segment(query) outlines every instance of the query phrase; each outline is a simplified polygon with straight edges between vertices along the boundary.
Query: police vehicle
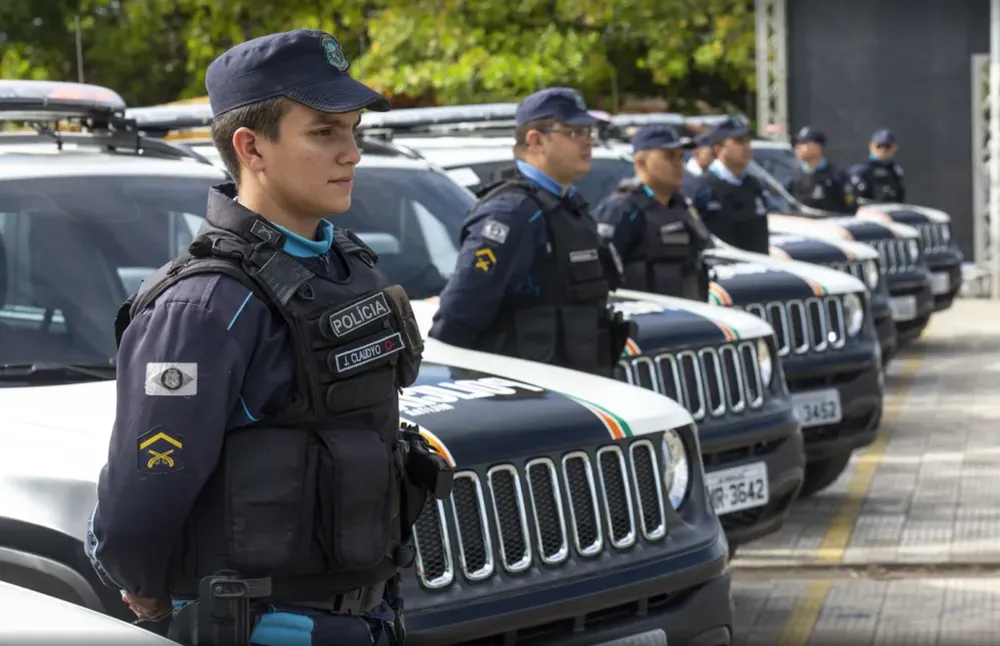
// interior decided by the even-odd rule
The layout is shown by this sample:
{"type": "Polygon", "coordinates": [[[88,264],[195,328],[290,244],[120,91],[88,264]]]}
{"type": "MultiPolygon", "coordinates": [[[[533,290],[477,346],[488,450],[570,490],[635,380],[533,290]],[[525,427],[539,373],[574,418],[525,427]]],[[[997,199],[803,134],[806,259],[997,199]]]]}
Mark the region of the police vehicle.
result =
{"type": "MultiPolygon", "coordinates": [[[[896,326],[896,344],[891,343],[885,320],[886,312],[882,299],[875,295],[872,305],[883,347],[903,346],[918,338],[926,327],[935,308],[931,279],[916,229],[902,224],[881,221],[879,227],[851,216],[827,213],[803,205],[787,192],[777,178],[771,174],[774,152],[781,149],[768,141],[754,139],[752,143],[754,157],[747,170],[769,189],[769,228],[772,233],[782,233],[828,241],[857,241],[870,246],[879,253],[881,278],[889,294],[889,313],[896,326]]],[[[650,123],[667,123],[679,128],[683,134],[693,134],[729,117],[725,115],[705,115],[694,117],[668,113],[614,115],[605,131],[615,150],[631,152],[624,140],[629,140],[631,128],[650,123]]],[[[798,245],[794,259],[822,264],[853,273],[852,264],[830,264],[822,251],[815,253],[807,245],[798,245]]],[[[794,154],[785,146],[794,166],[782,178],[799,166],[794,154]]],[[[878,289],[865,280],[868,287],[875,293],[878,289]]]]}
{"type": "MultiPolygon", "coordinates": [[[[710,502],[696,423],[687,410],[666,397],[620,382],[544,365],[459,349],[428,339],[418,381],[401,394],[401,420],[412,422],[456,470],[454,490],[447,502],[430,502],[415,525],[418,560],[405,579],[409,644],[443,644],[537,638],[553,645],[589,642],[731,644],[732,613],[726,539],[710,502]]],[[[0,430],[0,579],[127,620],[133,619],[117,593],[99,582],[82,548],[116,411],[115,344],[110,324],[119,305],[155,269],[189,245],[203,220],[209,187],[224,180],[224,172],[170,142],[140,136],[123,113],[122,98],[106,88],[77,84],[0,81],[0,120],[25,119],[34,130],[0,134],[0,430]],[[50,122],[71,118],[82,132],[60,132],[50,122]]],[[[433,194],[410,207],[432,222],[437,213],[433,194]]],[[[426,331],[434,304],[416,301],[413,308],[426,331]]]]}
{"type": "MultiPolygon", "coordinates": [[[[941,311],[950,307],[961,288],[962,278],[961,265],[964,257],[952,240],[950,217],[941,210],[907,204],[871,203],[859,207],[853,219],[882,224],[899,235],[905,231],[907,240],[915,233],[919,248],[919,265],[930,273],[929,280],[933,301],[932,311],[941,311]]],[[[790,146],[783,142],[756,140],[752,143],[756,163],[778,182],[782,182],[794,172],[798,163],[790,146]]],[[[851,226],[850,216],[831,217],[827,216],[822,220],[844,225],[856,240],[862,240],[877,247],[883,255],[883,261],[889,268],[890,291],[895,295],[901,294],[906,280],[893,274],[907,274],[899,268],[901,257],[897,248],[895,260],[889,248],[873,242],[862,231],[851,226]]],[[[797,213],[812,216],[823,215],[823,211],[817,211],[797,202],[793,197],[790,201],[797,213]]],[[[918,312],[923,312],[925,308],[923,295],[918,295],[918,312]]]]}
{"type": "Polygon", "coordinates": [[[103,646],[176,646],[176,642],[168,640],[149,631],[55,597],[0,580],[0,643],[12,646],[24,646],[30,644],[77,646],[85,644],[99,644],[103,646]]]}
{"type": "MultiPolygon", "coordinates": [[[[656,390],[686,405],[699,425],[703,459],[714,505],[733,547],[779,529],[803,479],[802,435],[776,356],[777,348],[772,327],[755,317],[685,300],[619,291],[614,297],[618,309],[639,323],[639,337],[630,341],[618,378],[656,390]]],[[[380,265],[392,280],[401,283],[412,299],[427,298],[433,303],[454,268],[458,252],[458,230],[476,198],[456,182],[473,171],[441,171],[410,149],[368,140],[366,153],[356,170],[351,209],[332,220],[355,231],[380,254],[380,265]]],[[[164,107],[132,111],[147,132],[168,133],[164,107]]],[[[172,133],[209,157],[210,142],[195,143],[196,131],[172,133]]],[[[193,120],[173,125],[198,124],[193,120]]]]}
{"type": "MultiPolygon", "coordinates": [[[[777,351],[803,430],[808,461],[801,495],[816,493],[833,483],[846,466],[853,450],[873,442],[882,412],[882,377],[879,346],[865,284],[844,273],[805,263],[775,259],[718,245],[704,254],[715,270],[710,290],[713,304],[739,307],[768,321],[776,333],[777,351]]],[[[392,113],[363,115],[362,124],[370,135],[389,136],[396,145],[414,150],[441,167],[457,181],[475,189],[490,181],[494,173],[512,163],[512,127],[515,104],[398,110],[392,113]]],[[[640,337],[655,331],[640,319],[639,351],[623,360],[624,375],[633,382],[674,396],[670,371],[658,366],[660,353],[678,342],[671,335],[672,324],[648,340],[640,337]]],[[[605,147],[594,147],[591,173],[575,184],[589,203],[596,203],[634,172],[630,159],[605,147]]],[[[709,383],[704,399],[681,398],[695,414],[715,406],[711,394],[722,389],[709,383]]],[[[711,448],[713,428],[709,414],[700,423],[704,447],[711,448]]],[[[651,294],[618,290],[616,299],[654,300],[651,294]]],[[[706,468],[712,472],[712,456],[705,455],[706,468]]],[[[460,221],[457,217],[452,237],[457,240],[460,221]]],[[[731,536],[736,531],[721,517],[731,536]]],[[[730,407],[719,399],[720,410],[730,407]]]]}

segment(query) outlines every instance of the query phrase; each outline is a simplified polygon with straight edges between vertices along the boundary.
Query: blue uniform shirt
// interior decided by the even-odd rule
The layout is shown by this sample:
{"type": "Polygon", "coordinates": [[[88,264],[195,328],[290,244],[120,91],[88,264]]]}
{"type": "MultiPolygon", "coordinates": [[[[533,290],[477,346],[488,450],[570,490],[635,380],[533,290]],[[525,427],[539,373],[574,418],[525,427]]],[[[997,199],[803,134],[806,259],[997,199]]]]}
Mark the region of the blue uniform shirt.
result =
{"type": "MultiPolygon", "coordinates": [[[[226,431],[251,425],[289,405],[295,360],[286,324],[242,284],[226,275],[204,274],[181,279],[135,317],[123,335],[118,353],[117,410],[106,464],[99,477],[98,502],[91,519],[86,550],[96,571],[104,582],[141,597],[167,599],[168,564],[200,490],[217,467],[226,431]],[[150,384],[165,364],[180,364],[188,382],[174,393],[150,384]],[[141,438],[157,438],[157,455],[147,456],[141,438]],[[156,474],[139,460],[158,460],[156,474]]],[[[341,257],[331,250],[334,227],[323,221],[314,242],[288,232],[285,251],[301,258],[319,275],[335,279],[348,275],[341,257]]]]}
{"type": "MultiPolygon", "coordinates": [[[[537,293],[537,287],[529,273],[538,253],[551,253],[541,209],[536,201],[523,193],[510,191],[493,197],[474,210],[463,226],[461,246],[454,272],[440,296],[440,305],[430,335],[446,343],[463,347],[472,347],[478,338],[496,319],[502,299],[508,295],[537,293]]],[[[576,189],[571,186],[567,189],[538,169],[519,160],[516,166],[525,178],[559,197],[572,195],[576,189]]]]}

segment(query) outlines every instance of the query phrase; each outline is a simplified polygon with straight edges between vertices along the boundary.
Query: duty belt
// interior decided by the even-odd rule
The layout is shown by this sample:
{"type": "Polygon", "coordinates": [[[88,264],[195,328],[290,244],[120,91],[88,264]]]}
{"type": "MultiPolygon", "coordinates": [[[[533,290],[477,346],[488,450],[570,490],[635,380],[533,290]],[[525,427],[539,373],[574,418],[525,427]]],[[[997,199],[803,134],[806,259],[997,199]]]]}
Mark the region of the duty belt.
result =
{"type": "Polygon", "coordinates": [[[373,610],[380,604],[383,598],[386,583],[382,582],[373,586],[359,588],[336,596],[326,601],[293,601],[286,605],[299,606],[329,611],[337,614],[356,615],[373,610]]]}

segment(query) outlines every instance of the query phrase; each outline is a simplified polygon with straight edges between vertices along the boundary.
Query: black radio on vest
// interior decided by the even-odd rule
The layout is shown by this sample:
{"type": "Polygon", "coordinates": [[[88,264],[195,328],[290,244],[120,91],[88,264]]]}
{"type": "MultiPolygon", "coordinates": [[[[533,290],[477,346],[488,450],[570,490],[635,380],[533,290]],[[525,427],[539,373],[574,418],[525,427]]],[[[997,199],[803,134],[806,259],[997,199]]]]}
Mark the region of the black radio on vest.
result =
{"type": "Polygon", "coordinates": [[[714,234],[727,243],[745,250],[765,254],[769,254],[769,233],[766,202],[762,186],[754,177],[747,175],[738,187],[708,171],[701,179],[710,186],[720,204],[718,212],[711,215],[705,211],[706,222],[714,234]]]}
{"type": "Polygon", "coordinates": [[[709,275],[700,253],[711,244],[711,235],[688,199],[676,192],[667,205],[663,205],[648,194],[641,185],[635,182],[627,182],[619,185],[615,192],[624,193],[643,215],[645,226],[638,251],[624,260],[625,283],[628,288],[706,302],[708,298],[709,275]]]}
{"type": "Polygon", "coordinates": [[[479,350],[551,364],[609,377],[630,336],[634,334],[634,323],[626,321],[609,307],[608,296],[620,279],[620,259],[601,240],[583,198],[576,194],[560,198],[523,178],[515,169],[499,174],[500,180],[483,188],[479,193],[479,203],[469,212],[474,214],[479,205],[502,192],[517,191],[525,193],[538,204],[545,223],[550,252],[537,254],[530,272],[537,289],[534,295],[507,295],[501,304],[499,317],[479,339],[479,350]]]}
{"type": "Polygon", "coordinates": [[[203,273],[223,274],[241,282],[287,324],[295,357],[292,402],[283,410],[252,425],[227,431],[217,468],[196,501],[170,565],[169,588],[173,599],[200,599],[197,629],[205,644],[240,640],[247,614],[230,608],[223,613],[234,625],[206,626],[212,607],[223,608],[236,596],[244,603],[297,603],[353,615],[381,602],[385,586],[396,584],[397,570],[413,563],[412,526],[430,494],[444,498],[450,494],[451,468],[412,428],[400,433],[398,390],[415,382],[424,344],[405,292],[376,268],[378,256],[351,232],[334,229],[333,246],[347,264],[348,278],[339,282],[319,276],[297,258],[282,250],[285,236],[268,221],[248,211],[219,206],[230,198],[213,190],[207,217],[188,252],[148,277],[137,295],[123,305],[115,324],[119,343],[130,319],[182,278],[203,273]]]}

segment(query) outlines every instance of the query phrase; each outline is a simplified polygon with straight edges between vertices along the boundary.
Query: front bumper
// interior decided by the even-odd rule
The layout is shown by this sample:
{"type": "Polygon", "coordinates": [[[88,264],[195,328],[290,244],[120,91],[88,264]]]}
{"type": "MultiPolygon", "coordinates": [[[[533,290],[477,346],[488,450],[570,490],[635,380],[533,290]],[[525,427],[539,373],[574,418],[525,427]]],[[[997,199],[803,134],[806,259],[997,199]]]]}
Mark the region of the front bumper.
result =
{"type": "Polygon", "coordinates": [[[931,276],[931,284],[935,307],[935,311],[942,311],[951,307],[962,286],[962,256],[952,250],[932,252],[927,254],[926,260],[931,276]]]}
{"type": "Polygon", "coordinates": [[[897,331],[897,346],[901,347],[919,337],[928,323],[931,316],[935,310],[935,299],[932,292],[930,274],[925,270],[921,269],[916,271],[902,272],[888,275],[887,279],[891,305],[893,309],[893,318],[897,331]]]}
{"type": "Polygon", "coordinates": [[[880,287],[878,291],[872,293],[871,304],[872,313],[881,351],[883,368],[888,364],[897,349],[898,341],[898,336],[895,323],[893,320],[889,297],[884,287],[880,287]]]}
{"type": "Polygon", "coordinates": [[[731,595],[731,576],[726,568],[727,546],[723,534],[717,533],[712,539],[685,553],[672,555],[653,561],[639,561],[592,576],[563,581],[557,585],[500,591],[494,596],[456,605],[407,612],[407,645],[412,646],[444,646],[492,637],[499,643],[540,644],[555,646],[590,646],[659,629],[666,633],[668,643],[710,646],[728,646],[731,642],[733,611],[731,595]]]}
{"type": "Polygon", "coordinates": [[[783,360],[786,379],[794,401],[802,402],[804,396],[811,395],[813,400],[822,400],[821,393],[829,395],[835,390],[840,402],[841,418],[839,422],[825,423],[821,417],[805,412],[801,415],[806,458],[809,463],[869,445],[874,441],[883,411],[884,378],[874,340],[837,351],[803,357],[788,357],[783,360]]]}
{"type": "Polygon", "coordinates": [[[803,482],[805,462],[800,424],[788,398],[775,398],[751,416],[740,416],[720,423],[702,422],[699,431],[706,474],[716,474],[722,471],[762,462],[766,465],[769,495],[766,503],[755,507],[721,514],[719,518],[728,539],[737,546],[777,531],[781,528],[803,482]]]}

